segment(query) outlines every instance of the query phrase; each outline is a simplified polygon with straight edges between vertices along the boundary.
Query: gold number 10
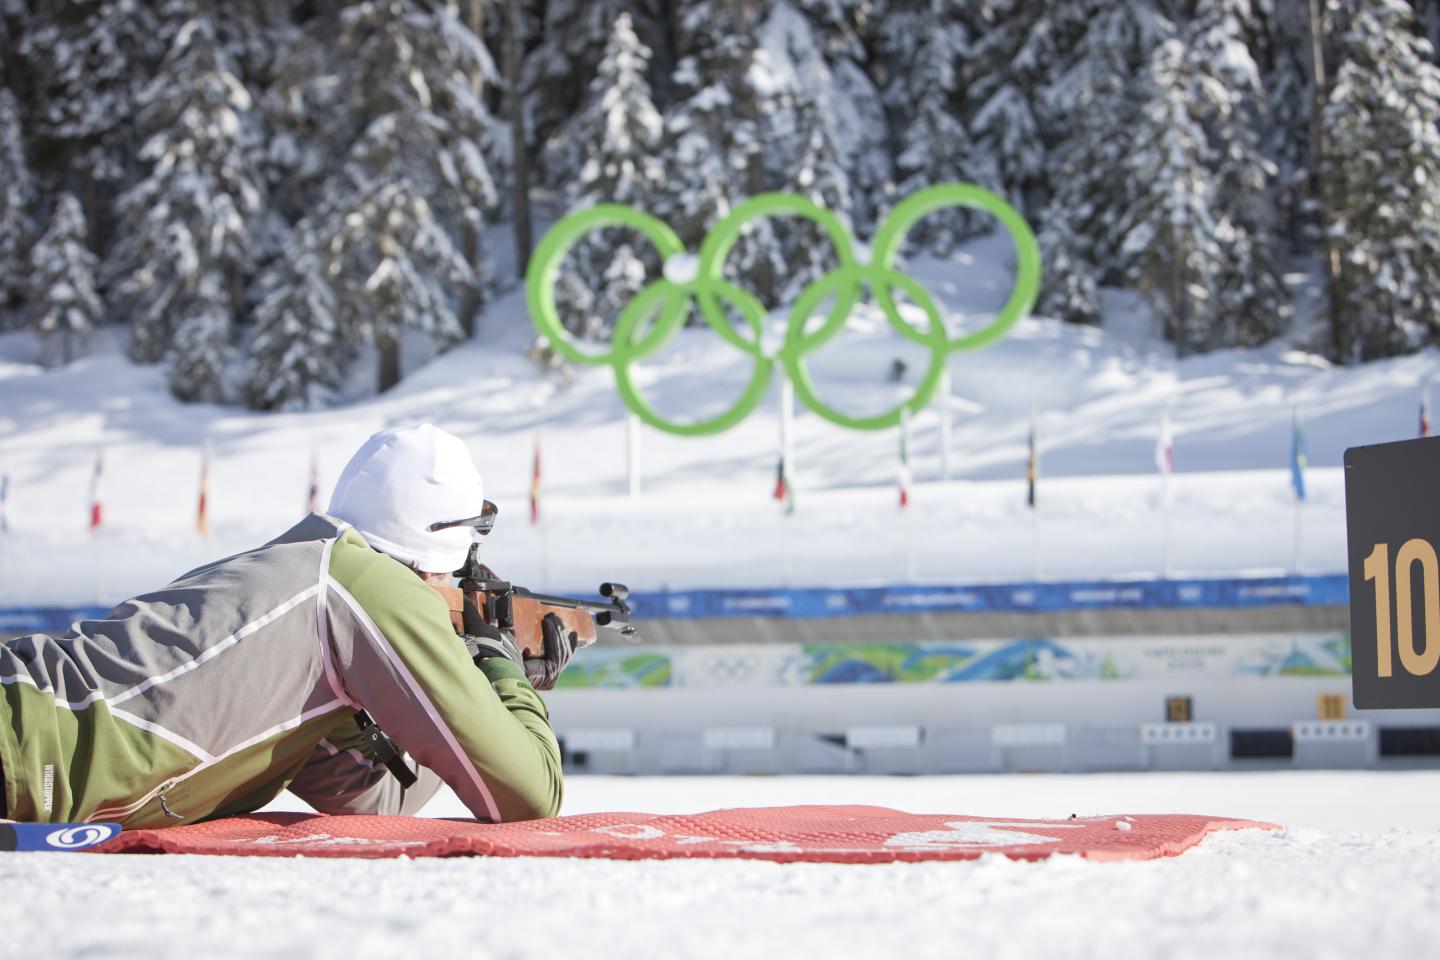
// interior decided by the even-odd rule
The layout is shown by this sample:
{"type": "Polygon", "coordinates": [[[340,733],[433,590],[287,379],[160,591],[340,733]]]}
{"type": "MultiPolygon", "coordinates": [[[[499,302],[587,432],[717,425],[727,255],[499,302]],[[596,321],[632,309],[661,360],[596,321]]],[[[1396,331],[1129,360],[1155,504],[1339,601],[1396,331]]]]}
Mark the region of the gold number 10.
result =
{"type": "MultiPolygon", "coordinates": [[[[1413,676],[1425,676],[1432,672],[1440,661],[1440,561],[1433,546],[1426,540],[1415,538],[1405,542],[1397,552],[1394,565],[1395,602],[1398,649],[1402,667],[1413,676]],[[1411,567],[1417,562],[1421,565],[1424,608],[1424,652],[1417,651],[1412,621],[1413,616],[1411,567]]],[[[1363,563],[1364,580],[1375,582],[1377,669],[1379,677],[1392,677],[1391,636],[1391,576],[1388,544],[1377,544],[1363,563]]]]}

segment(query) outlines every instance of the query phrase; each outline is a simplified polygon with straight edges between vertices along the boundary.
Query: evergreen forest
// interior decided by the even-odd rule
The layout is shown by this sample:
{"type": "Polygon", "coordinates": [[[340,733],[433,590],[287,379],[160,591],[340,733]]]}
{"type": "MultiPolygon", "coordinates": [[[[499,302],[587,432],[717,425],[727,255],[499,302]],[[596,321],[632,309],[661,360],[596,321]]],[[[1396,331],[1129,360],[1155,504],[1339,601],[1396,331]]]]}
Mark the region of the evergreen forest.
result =
{"type": "MultiPolygon", "coordinates": [[[[800,193],[834,211],[863,239],[902,198],[939,181],[971,181],[1007,197],[1037,229],[1045,264],[1039,313],[1078,323],[1101,323],[1101,288],[1142,290],[1179,354],[1264,343],[1293,329],[1296,273],[1318,278],[1320,314],[1305,346],[1344,364],[1415,351],[1440,341],[1440,0],[228,0],[0,0],[0,330],[33,329],[50,364],[82,357],[101,328],[112,328],[136,363],[160,364],[179,399],[294,410],[330,404],[359,378],[374,392],[398,383],[416,336],[442,350],[472,336],[486,306],[517,270],[497,268],[497,243],[512,245],[521,266],[542,227],[564,212],[607,201],[631,204],[666,221],[693,251],[714,221],[745,198],[771,189],[800,193]]],[[[607,229],[572,250],[557,295],[576,335],[604,338],[622,307],[660,268],[640,236],[607,229]]],[[[725,269],[770,307],[788,302],[831,265],[814,223],[782,219],[756,222],[740,238],[725,269]]],[[[912,249],[943,255],[995,226],[987,216],[957,209],[928,216],[910,234],[912,249]]]]}

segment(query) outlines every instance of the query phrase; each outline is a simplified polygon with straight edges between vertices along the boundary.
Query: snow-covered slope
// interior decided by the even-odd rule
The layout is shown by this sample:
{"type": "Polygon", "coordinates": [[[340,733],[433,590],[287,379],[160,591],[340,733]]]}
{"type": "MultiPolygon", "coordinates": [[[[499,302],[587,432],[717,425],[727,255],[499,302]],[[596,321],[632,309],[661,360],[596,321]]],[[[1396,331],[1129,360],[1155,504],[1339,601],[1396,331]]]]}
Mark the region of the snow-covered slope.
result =
{"type": "MultiPolygon", "coordinates": [[[[1077,328],[1039,317],[1021,322],[1003,342],[952,358],[954,431],[950,481],[942,483],[936,406],[913,418],[911,460],[917,483],[908,512],[897,507],[898,431],[859,433],[838,428],[800,407],[795,423],[797,511],[787,518],[771,496],[778,455],[778,382],[761,408],[731,432],[697,440],[642,430],[642,496],[627,496],[627,418],[608,367],[578,367],[569,382],[540,372],[526,355],[533,336],[519,289],[492,305],[475,339],[427,364],[384,396],[325,412],[268,415],[173,401],[158,369],[133,366],[112,342],[67,368],[47,372],[35,363],[33,341],[18,333],[0,337],[0,471],[10,474],[9,534],[0,536],[0,605],[108,601],[162,582],[196,563],[253,545],[290,525],[304,509],[312,450],[319,464],[321,500],[354,447],[381,426],[429,420],[467,439],[503,512],[488,556],[507,576],[550,588],[585,589],[602,579],[623,579],[635,587],[902,582],[910,549],[918,580],[951,582],[1154,574],[1162,568],[1161,498],[1154,453],[1162,415],[1168,409],[1175,436],[1175,476],[1167,558],[1170,572],[1203,575],[1290,569],[1297,561],[1297,517],[1288,470],[1292,415],[1302,414],[1309,442],[1308,501],[1299,517],[1298,561],[1308,571],[1344,570],[1342,452],[1349,446],[1414,436],[1420,392],[1440,371],[1440,351],[1342,369],[1284,345],[1176,359],[1138,299],[1113,292],[1105,328],[1077,328]],[[1024,506],[1025,441],[1032,410],[1038,419],[1041,458],[1038,514],[1024,506]],[[97,449],[104,448],[104,527],[95,535],[88,530],[89,492],[97,449]],[[209,538],[195,532],[202,443],[211,445],[209,538]],[[543,457],[542,524],[529,525],[526,502],[535,443],[543,457]]],[[[848,412],[877,411],[907,395],[929,359],[867,311],[836,341],[808,359],[825,397],[848,412]],[[886,378],[896,356],[907,362],[905,383],[886,378]]],[[[658,408],[678,420],[710,415],[731,403],[752,370],[746,356],[703,327],[683,330],[637,377],[658,408]]],[[[955,330],[983,323],[1009,292],[1008,241],[990,237],[948,262],[920,261],[910,271],[945,303],[955,330]]]]}

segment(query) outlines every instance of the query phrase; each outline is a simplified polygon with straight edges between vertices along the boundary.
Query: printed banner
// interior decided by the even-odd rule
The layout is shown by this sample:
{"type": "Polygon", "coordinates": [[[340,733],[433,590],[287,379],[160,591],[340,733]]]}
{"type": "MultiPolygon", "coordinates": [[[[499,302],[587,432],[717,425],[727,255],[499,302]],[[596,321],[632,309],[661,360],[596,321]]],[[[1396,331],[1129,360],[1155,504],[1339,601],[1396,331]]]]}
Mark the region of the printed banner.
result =
{"type": "MultiPolygon", "coordinates": [[[[1091,581],[1055,583],[961,586],[898,586],[863,588],[742,589],[633,592],[629,598],[633,621],[745,618],[810,619],[864,615],[949,613],[1051,613],[1071,610],[1220,608],[1225,609],[1276,606],[1346,606],[1350,600],[1347,576],[1334,575],[1208,580],[1091,581]]],[[[0,608],[0,633],[64,632],[74,620],[104,617],[109,607],[0,608]]],[[[589,595],[583,589],[571,595],[589,595]]]]}
{"type": "Polygon", "coordinates": [[[866,588],[810,588],[779,590],[698,590],[631,594],[634,619],[707,619],[749,617],[797,619],[904,613],[1047,613],[1074,610],[1153,608],[1239,608],[1273,606],[1342,606],[1348,603],[1348,578],[1338,575],[1206,580],[1099,581],[961,586],[897,586],[866,588]]]}
{"type": "Polygon", "coordinates": [[[754,644],[640,648],[592,647],[581,653],[559,680],[560,689],[616,689],[646,687],[715,688],[733,686],[783,687],[859,683],[986,683],[1162,680],[1175,678],[1224,680],[1251,677],[1348,677],[1351,669],[1351,646],[1348,634],[1335,633],[1202,636],[1147,639],[1129,637],[857,644],[754,644]]]}

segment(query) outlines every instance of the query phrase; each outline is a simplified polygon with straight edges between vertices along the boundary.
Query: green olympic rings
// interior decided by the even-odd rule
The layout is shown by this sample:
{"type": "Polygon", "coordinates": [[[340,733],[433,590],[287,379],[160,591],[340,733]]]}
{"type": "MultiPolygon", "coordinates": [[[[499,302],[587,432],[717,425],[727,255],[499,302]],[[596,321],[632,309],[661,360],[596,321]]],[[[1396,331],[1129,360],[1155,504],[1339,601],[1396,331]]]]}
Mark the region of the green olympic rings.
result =
{"type": "Polygon", "coordinates": [[[620,395],[629,409],[652,427],[678,435],[695,436],[719,433],[739,423],[763,401],[778,357],[801,400],[816,414],[842,427],[871,430],[896,426],[906,410],[913,414],[933,400],[951,353],[991,345],[1033,308],[1039,289],[1041,262],[1037,240],[1025,219],[1004,199],[971,184],[948,183],[922,190],[896,206],[877,231],[871,261],[859,260],[848,232],[835,215],[799,195],[768,193],[746,200],[712,228],[702,243],[694,277],[664,276],[644,287],[618,316],[609,350],[590,352],[581,349],[561,325],[555,300],[555,283],[563,256],[591,230],[625,226],[647,237],[664,260],[684,253],[683,244],[664,222],[623,205],[604,204],[568,215],[548,230],[534,252],[526,278],[527,303],[536,329],[563,356],[576,363],[612,366],[620,395]],[[1015,284],[1005,305],[988,325],[964,336],[951,338],[938,305],[920,284],[893,268],[903,237],[920,218],[932,212],[959,205],[992,213],[1010,234],[1018,257],[1015,284]],[[901,336],[931,350],[931,362],[910,400],[875,416],[849,416],[821,401],[803,359],[841,332],[866,286],[872,291],[888,322],[901,336]],[[630,364],[655,355],[684,323],[692,297],[706,323],[727,342],[753,357],[756,367],[736,404],[710,419],[684,423],[667,420],[651,407],[634,382],[630,364]],[[725,262],[746,223],[756,218],[791,215],[815,222],[834,244],[838,266],[806,288],[792,307],[784,340],[775,357],[766,356],[761,345],[767,311],[755,296],[722,278],[725,262]],[[918,329],[900,314],[891,291],[897,286],[926,315],[925,329],[918,329]],[[834,301],[822,323],[807,333],[810,317],[830,297],[834,301]],[[748,338],[731,323],[721,301],[738,313],[748,338]]]}

